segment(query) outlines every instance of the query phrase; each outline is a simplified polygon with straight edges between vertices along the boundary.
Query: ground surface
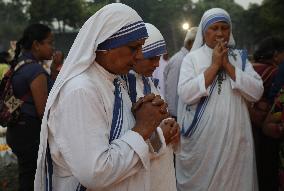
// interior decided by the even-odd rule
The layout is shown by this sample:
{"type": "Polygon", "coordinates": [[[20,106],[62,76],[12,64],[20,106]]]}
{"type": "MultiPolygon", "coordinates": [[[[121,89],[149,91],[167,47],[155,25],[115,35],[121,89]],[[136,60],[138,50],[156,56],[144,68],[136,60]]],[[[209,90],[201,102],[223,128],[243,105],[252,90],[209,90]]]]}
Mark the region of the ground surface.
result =
{"type": "Polygon", "coordinates": [[[0,191],[17,191],[18,185],[18,173],[17,175],[18,168],[16,163],[12,163],[8,165],[4,165],[0,163],[0,191]]]}

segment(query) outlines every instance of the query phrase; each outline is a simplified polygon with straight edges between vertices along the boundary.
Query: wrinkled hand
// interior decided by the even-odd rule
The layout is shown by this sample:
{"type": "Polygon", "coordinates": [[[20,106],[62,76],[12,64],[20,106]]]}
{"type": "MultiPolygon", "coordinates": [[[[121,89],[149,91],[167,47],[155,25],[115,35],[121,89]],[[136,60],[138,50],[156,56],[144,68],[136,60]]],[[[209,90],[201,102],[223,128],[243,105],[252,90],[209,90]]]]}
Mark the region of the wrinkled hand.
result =
{"type": "Polygon", "coordinates": [[[219,41],[215,47],[214,46],[212,57],[212,63],[220,68],[221,67],[223,67],[226,63],[227,65],[229,61],[228,60],[228,53],[227,42],[219,41]]]}
{"type": "Polygon", "coordinates": [[[165,140],[167,145],[171,143],[175,144],[179,142],[180,140],[180,128],[178,123],[172,118],[167,118],[161,122],[160,127],[162,129],[165,140]]]}
{"type": "Polygon", "coordinates": [[[141,135],[145,140],[147,139],[151,136],[152,132],[154,132],[163,119],[167,118],[169,115],[167,111],[167,104],[159,97],[161,96],[155,96],[154,94],[150,94],[138,100],[138,102],[133,105],[132,110],[133,113],[135,117],[136,121],[135,128],[134,126],[133,131],[135,131],[141,135]]]}
{"type": "Polygon", "coordinates": [[[163,115],[164,114],[168,113],[167,108],[168,107],[167,103],[165,103],[163,99],[161,99],[160,95],[156,95],[152,93],[140,98],[139,99],[136,103],[134,103],[131,109],[132,112],[135,118],[136,118],[136,111],[141,107],[143,103],[150,102],[151,102],[153,106],[158,106],[160,107],[160,111],[163,115]]]}
{"type": "Polygon", "coordinates": [[[153,99],[154,101],[155,95],[151,93],[152,94],[149,94],[143,97],[140,97],[137,102],[133,104],[131,110],[135,118],[135,114],[136,112],[140,107],[143,103],[144,102],[149,102],[147,101],[151,102],[150,101],[152,102],[153,99]]]}

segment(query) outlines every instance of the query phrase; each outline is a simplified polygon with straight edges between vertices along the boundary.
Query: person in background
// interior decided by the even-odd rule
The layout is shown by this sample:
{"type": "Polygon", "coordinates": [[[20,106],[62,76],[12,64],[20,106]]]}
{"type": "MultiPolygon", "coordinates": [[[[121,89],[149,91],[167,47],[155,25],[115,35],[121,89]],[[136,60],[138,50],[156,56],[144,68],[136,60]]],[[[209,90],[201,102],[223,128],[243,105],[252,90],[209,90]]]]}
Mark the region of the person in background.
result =
{"type": "Polygon", "coordinates": [[[261,163],[258,165],[264,165],[264,167],[260,168],[260,173],[267,173],[265,174],[260,174],[259,180],[265,181],[260,183],[260,190],[280,190],[280,191],[284,190],[284,141],[283,143],[284,132],[284,87],[282,87],[279,92],[276,96],[273,106],[271,110],[268,114],[263,125],[262,129],[264,134],[267,135],[266,142],[264,142],[266,147],[260,149],[264,149],[261,154],[266,154],[269,156],[260,155],[264,158],[260,158],[261,163]],[[270,162],[266,164],[265,162],[270,162]]]}
{"type": "MultiPolygon", "coordinates": [[[[273,190],[278,190],[279,184],[278,180],[279,162],[279,139],[275,138],[271,135],[269,131],[263,131],[263,127],[266,117],[271,109],[273,104],[269,98],[269,92],[272,86],[272,83],[278,71],[279,64],[281,63],[281,59],[278,59],[284,49],[284,41],[280,38],[275,36],[271,36],[263,39],[264,40],[260,41],[254,54],[254,59],[256,63],[253,63],[253,66],[256,71],[261,77],[263,81],[264,88],[264,92],[261,99],[258,102],[250,104],[248,108],[249,110],[253,133],[255,146],[256,160],[258,176],[259,189],[260,191],[273,190]]],[[[272,132],[277,132],[276,135],[280,133],[275,129],[271,128],[272,132]]]]}
{"type": "Polygon", "coordinates": [[[284,71],[284,39],[282,38],[278,38],[278,46],[274,49],[273,60],[279,67],[278,66],[278,71],[276,74],[271,87],[268,95],[268,99],[273,103],[274,100],[280,89],[283,87],[284,83],[284,77],[283,79],[284,71]]]}
{"type": "Polygon", "coordinates": [[[190,50],[193,44],[197,30],[197,27],[191,27],[187,32],[184,40],[184,44],[182,48],[175,54],[171,57],[164,71],[164,76],[165,92],[164,97],[165,95],[165,101],[167,102],[169,111],[170,115],[176,119],[177,119],[177,109],[178,101],[177,88],[179,77],[181,64],[182,64],[183,59],[190,50]]]}
{"type": "Polygon", "coordinates": [[[164,70],[168,63],[168,53],[165,54],[161,56],[160,55],[159,61],[159,65],[155,70],[152,75],[152,77],[154,81],[154,85],[159,89],[160,93],[161,96],[164,97],[164,93],[165,89],[164,80],[164,70]]]}
{"type": "MultiPolygon", "coordinates": [[[[130,71],[128,75],[123,76],[127,86],[130,97],[134,104],[139,98],[151,93],[158,95],[160,94],[158,89],[155,87],[154,83],[151,78],[154,71],[159,65],[159,60],[162,55],[167,53],[165,41],[162,35],[158,29],[153,25],[149,23],[145,23],[146,28],[149,36],[142,47],[142,53],[137,58],[132,71],[130,71]]],[[[153,137],[154,137],[160,133],[157,132],[161,131],[163,132],[167,146],[163,152],[159,155],[154,158],[151,162],[151,184],[150,191],[172,191],[176,190],[176,183],[174,167],[173,158],[173,148],[178,144],[179,136],[179,127],[175,120],[171,118],[167,118],[161,123],[170,123],[172,127],[171,131],[178,132],[173,136],[165,129],[158,127],[156,132],[153,137]],[[176,140],[173,140],[174,136],[176,140]],[[159,175],[163,174],[163,176],[159,175]]]]}
{"type": "MultiPolygon", "coordinates": [[[[160,97],[150,94],[140,99],[133,106],[128,94],[121,80],[120,76],[128,73],[135,63],[145,41],[148,36],[144,22],[138,14],[132,8],[120,3],[113,3],[103,7],[87,20],[81,28],[72,46],[49,95],[41,128],[41,140],[38,155],[38,163],[35,181],[35,190],[40,191],[48,189],[53,189],[58,191],[75,190],[93,190],[116,191],[135,190],[148,191],[150,187],[150,158],[151,152],[146,142],[150,137],[162,120],[169,116],[166,105],[160,97]]],[[[169,130],[171,124],[165,124],[169,130]]]]}
{"type": "Polygon", "coordinates": [[[52,82],[49,76],[40,63],[44,60],[51,59],[53,54],[53,35],[50,28],[48,26],[41,24],[32,24],[25,29],[21,38],[17,43],[15,54],[12,64],[24,61],[25,63],[14,72],[12,79],[12,84],[15,96],[19,98],[26,96],[26,98],[21,108],[21,113],[18,121],[13,122],[12,124],[8,125],[6,137],[7,143],[11,148],[14,154],[17,156],[19,169],[19,191],[30,191],[34,189],[34,180],[36,169],[38,148],[39,148],[41,125],[41,120],[43,116],[44,110],[48,95],[48,93],[52,86],[52,82]]]}
{"type": "Polygon", "coordinates": [[[248,61],[246,52],[240,50],[234,49],[235,43],[232,33],[232,24],[229,14],[224,10],[220,8],[213,8],[206,11],[203,15],[190,53],[185,56],[181,66],[178,87],[179,103],[177,116],[179,124],[182,124],[181,149],[180,153],[176,154],[176,167],[177,187],[179,191],[198,190],[244,190],[249,191],[258,190],[253,141],[249,116],[246,101],[257,101],[261,96],[263,92],[263,86],[261,78],[254,70],[250,62],[248,61]]]}
{"type": "Polygon", "coordinates": [[[8,48],[8,52],[11,58],[11,60],[15,57],[15,53],[17,41],[13,40],[11,41],[10,42],[10,47],[8,48]]]}
{"type": "MultiPolygon", "coordinates": [[[[271,88],[271,86],[274,82],[272,81],[275,81],[275,76],[278,72],[278,68],[284,59],[283,60],[284,44],[284,39],[276,36],[273,36],[265,38],[263,40],[259,42],[258,46],[254,54],[254,59],[255,63],[253,63],[253,65],[256,71],[260,74],[264,81],[264,86],[265,90],[263,96],[267,99],[271,98],[270,97],[269,92],[271,88]]],[[[271,101],[272,104],[273,102],[274,97],[271,101]]],[[[278,90],[279,91],[280,87],[278,90]]]]}
{"type": "Polygon", "coordinates": [[[10,56],[8,52],[2,51],[4,52],[0,52],[0,82],[1,80],[4,76],[7,71],[8,71],[10,67],[9,64],[8,64],[11,59],[10,60],[10,56]]]}

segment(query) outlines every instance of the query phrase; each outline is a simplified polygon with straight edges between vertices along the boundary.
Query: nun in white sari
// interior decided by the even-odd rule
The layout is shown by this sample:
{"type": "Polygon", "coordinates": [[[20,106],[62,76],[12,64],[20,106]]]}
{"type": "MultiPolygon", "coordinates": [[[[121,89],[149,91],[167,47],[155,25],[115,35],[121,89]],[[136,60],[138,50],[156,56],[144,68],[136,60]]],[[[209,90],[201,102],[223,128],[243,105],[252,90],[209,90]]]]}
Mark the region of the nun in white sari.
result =
{"type": "MultiPolygon", "coordinates": [[[[132,105],[127,92],[120,83],[118,74],[126,74],[132,66],[136,56],[148,35],[144,23],[137,13],[128,6],[115,2],[104,7],[86,21],[76,38],[50,94],[46,106],[41,128],[41,139],[38,156],[37,169],[35,180],[35,191],[51,190],[62,191],[82,190],[99,191],[124,191],[129,190],[148,191],[150,187],[150,154],[148,145],[145,141],[147,137],[142,136],[137,126],[137,117],[136,124],[130,109],[132,105]]],[[[153,106],[149,115],[159,114],[160,107],[153,106]]],[[[149,133],[149,137],[156,127],[149,133]]]]}
{"type": "Polygon", "coordinates": [[[222,191],[249,191],[258,190],[254,154],[254,148],[252,136],[251,127],[246,101],[257,101],[261,96],[263,92],[263,87],[261,78],[253,69],[251,63],[247,60],[245,52],[241,50],[234,49],[235,43],[232,33],[232,26],[229,14],[221,8],[214,8],[205,12],[201,20],[193,46],[191,50],[184,59],[181,68],[178,89],[179,98],[178,115],[178,122],[182,126],[181,151],[176,157],[176,165],[177,187],[179,191],[203,191],[207,190],[222,191]]]}
{"type": "MultiPolygon", "coordinates": [[[[133,103],[135,103],[141,97],[150,93],[161,95],[157,87],[156,87],[152,78],[153,71],[159,66],[159,60],[161,56],[167,53],[165,40],[159,30],[153,25],[149,23],[145,23],[146,28],[149,36],[142,47],[142,54],[134,65],[133,70],[130,71],[128,75],[123,76],[124,81],[125,80],[129,95],[133,103]]],[[[173,142],[168,144],[167,148],[160,148],[164,149],[156,155],[152,155],[153,157],[150,164],[151,183],[150,190],[153,191],[176,191],[176,180],[175,175],[173,153],[173,149],[178,144],[173,142]]],[[[173,118],[167,118],[162,123],[166,121],[170,121],[173,123],[172,130],[174,130],[174,128],[178,128],[178,137],[179,135],[179,127],[173,118]]],[[[163,128],[158,127],[156,132],[162,132],[167,134],[166,130],[163,130],[163,128]]],[[[164,136],[170,138],[172,137],[166,136],[164,136]]],[[[162,127],[162,124],[159,125],[162,127]]]]}

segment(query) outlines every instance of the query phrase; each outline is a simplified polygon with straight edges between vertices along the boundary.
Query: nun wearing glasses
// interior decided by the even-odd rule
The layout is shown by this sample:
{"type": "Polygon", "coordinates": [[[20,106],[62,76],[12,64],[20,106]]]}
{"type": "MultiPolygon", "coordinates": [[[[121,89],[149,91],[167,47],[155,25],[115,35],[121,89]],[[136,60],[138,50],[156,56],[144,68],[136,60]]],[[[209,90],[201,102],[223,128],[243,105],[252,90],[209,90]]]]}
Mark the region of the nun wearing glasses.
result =
{"type": "Polygon", "coordinates": [[[38,156],[35,186],[36,191],[50,190],[63,191],[79,190],[98,191],[122,191],[131,190],[146,191],[150,190],[150,166],[151,154],[146,142],[164,118],[168,117],[166,104],[157,96],[151,94],[142,98],[139,103],[134,104],[133,115],[131,111],[132,103],[126,90],[121,83],[120,75],[127,74],[137,59],[137,55],[141,54],[142,46],[148,35],[145,25],[141,18],[134,10],[127,6],[119,3],[113,3],[105,6],[88,19],[80,30],[74,42],[49,96],[46,106],[41,128],[41,139],[38,156]]]}
{"type": "Polygon", "coordinates": [[[255,164],[254,149],[251,127],[246,101],[256,102],[261,96],[263,92],[263,87],[261,78],[254,70],[251,64],[248,60],[245,51],[234,48],[235,42],[232,33],[232,23],[229,15],[225,10],[218,8],[214,8],[205,12],[201,20],[193,46],[191,50],[184,59],[181,68],[178,86],[179,101],[178,112],[178,121],[182,128],[181,133],[181,151],[176,157],[176,165],[177,187],[179,191],[198,190],[214,190],[249,191],[258,190],[255,164]]]}

